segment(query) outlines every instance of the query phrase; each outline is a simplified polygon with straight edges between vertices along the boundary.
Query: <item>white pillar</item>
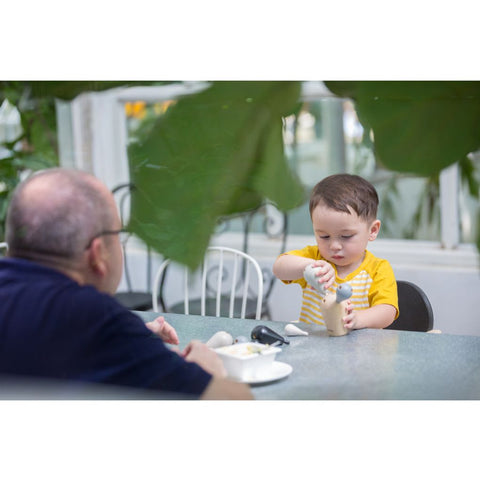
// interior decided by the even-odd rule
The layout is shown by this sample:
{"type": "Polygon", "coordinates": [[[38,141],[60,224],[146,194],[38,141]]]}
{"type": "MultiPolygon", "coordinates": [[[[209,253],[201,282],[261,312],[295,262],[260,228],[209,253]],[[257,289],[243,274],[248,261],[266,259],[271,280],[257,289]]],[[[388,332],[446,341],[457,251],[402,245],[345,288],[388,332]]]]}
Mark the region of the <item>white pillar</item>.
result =
{"type": "Polygon", "coordinates": [[[443,247],[449,249],[456,248],[460,242],[460,238],[459,197],[459,175],[458,164],[456,163],[440,172],[440,201],[441,223],[441,242],[443,247]]]}

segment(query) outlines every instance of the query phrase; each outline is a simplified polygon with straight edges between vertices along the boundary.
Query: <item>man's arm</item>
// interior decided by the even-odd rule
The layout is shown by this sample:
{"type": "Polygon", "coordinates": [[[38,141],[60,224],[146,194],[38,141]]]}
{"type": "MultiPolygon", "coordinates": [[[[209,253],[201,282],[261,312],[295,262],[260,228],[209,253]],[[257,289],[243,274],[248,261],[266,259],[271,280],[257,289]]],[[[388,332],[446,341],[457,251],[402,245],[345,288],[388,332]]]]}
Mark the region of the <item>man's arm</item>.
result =
{"type": "Polygon", "coordinates": [[[250,389],[247,385],[236,382],[226,379],[226,372],[222,361],[215,352],[204,344],[196,340],[191,341],[182,354],[187,361],[195,362],[206,371],[213,376],[200,398],[207,400],[245,400],[254,399],[250,389]]]}
{"type": "Polygon", "coordinates": [[[247,385],[235,382],[227,379],[214,376],[200,397],[203,400],[250,400],[254,399],[250,389],[247,385]]]}

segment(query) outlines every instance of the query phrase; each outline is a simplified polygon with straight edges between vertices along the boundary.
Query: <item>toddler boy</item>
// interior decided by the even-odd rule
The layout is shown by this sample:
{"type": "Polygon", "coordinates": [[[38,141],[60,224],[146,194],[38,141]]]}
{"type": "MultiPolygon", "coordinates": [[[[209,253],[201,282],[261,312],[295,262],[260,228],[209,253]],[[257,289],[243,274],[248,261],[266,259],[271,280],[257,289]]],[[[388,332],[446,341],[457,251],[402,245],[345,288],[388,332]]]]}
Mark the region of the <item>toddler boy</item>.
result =
{"type": "Polygon", "coordinates": [[[376,257],[366,249],[369,241],[375,240],[379,232],[381,223],[377,218],[378,196],[374,186],[360,176],[345,174],[337,174],[325,178],[314,187],[311,195],[309,209],[316,241],[316,245],[290,251],[279,256],[273,265],[273,273],[285,283],[298,283],[303,289],[303,299],[300,320],[307,323],[324,324],[320,308],[321,297],[303,278],[304,269],[311,264],[315,267],[321,267],[317,273],[318,281],[324,284],[325,289],[336,287],[347,281],[352,287],[353,294],[349,301],[343,320],[346,328],[352,329],[371,328],[386,328],[398,317],[398,302],[396,282],[393,271],[388,261],[376,257]]]}

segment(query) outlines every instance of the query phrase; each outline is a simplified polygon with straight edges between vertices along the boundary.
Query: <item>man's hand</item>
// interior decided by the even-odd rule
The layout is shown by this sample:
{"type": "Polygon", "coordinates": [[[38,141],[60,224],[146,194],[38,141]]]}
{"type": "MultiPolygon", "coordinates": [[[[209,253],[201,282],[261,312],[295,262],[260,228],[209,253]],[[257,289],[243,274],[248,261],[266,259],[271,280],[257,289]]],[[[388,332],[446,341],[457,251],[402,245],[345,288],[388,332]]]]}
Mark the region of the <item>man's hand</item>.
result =
{"type": "Polygon", "coordinates": [[[149,328],[152,332],[161,337],[164,342],[175,345],[178,345],[179,343],[178,335],[173,327],[165,321],[164,317],[160,316],[154,320],[146,323],[147,328],[149,328]]]}
{"type": "Polygon", "coordinates": [[[218,377],[226,377],[226,371],[220,358],[214,351],[198,340],[192,340],[181,354],[188,361],[195,362],[206,371],[212,375],[218,377]]]}

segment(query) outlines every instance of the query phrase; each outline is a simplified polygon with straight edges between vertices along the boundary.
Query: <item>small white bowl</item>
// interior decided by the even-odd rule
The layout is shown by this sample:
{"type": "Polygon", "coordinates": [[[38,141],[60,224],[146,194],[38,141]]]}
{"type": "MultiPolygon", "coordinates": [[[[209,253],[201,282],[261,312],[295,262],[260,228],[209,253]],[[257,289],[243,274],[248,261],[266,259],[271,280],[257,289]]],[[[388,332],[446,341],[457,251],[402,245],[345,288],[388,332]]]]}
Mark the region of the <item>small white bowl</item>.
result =
{"type": "Polygon", "coordinates": [[[277,353],[282,349],[263,344],[252,342],[245,342],[217,348],[214,350],[220,357],[227,372],[228,377],[239,380],[244,381],[251,378],[255,378],[265,372],[268,372],[272,365],[277,353]]]}

